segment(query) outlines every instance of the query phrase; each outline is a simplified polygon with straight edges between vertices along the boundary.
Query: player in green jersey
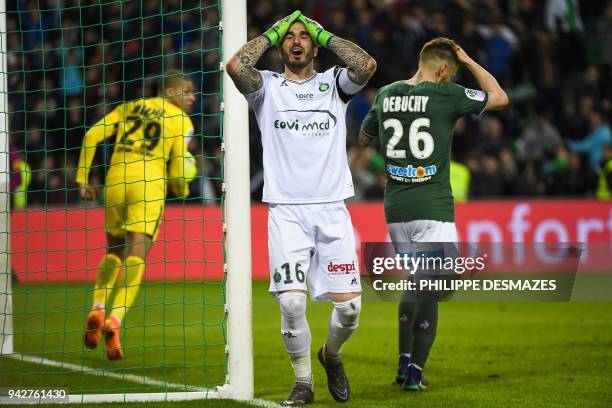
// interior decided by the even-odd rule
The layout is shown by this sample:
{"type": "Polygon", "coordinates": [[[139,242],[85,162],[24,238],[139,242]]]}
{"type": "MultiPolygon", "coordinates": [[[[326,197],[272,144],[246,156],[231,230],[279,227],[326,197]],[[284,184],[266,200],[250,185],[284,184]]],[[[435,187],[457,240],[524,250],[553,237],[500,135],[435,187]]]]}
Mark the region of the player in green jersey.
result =
{"type": "MultiPolygon", "coordinates": [[[[472,59],[451,39],[437,38],[424,45],[420,53],[419,69],[413,78],[392,83],[380,89],[371,108],[362,125],[359,137],[362,145],[367,146],[377,137],[385,160],[387,181],[384,199],[385,214],[391,239],[398,248],[398,243],[436,242],[457,243],[457,234],[454,222],[454,207],[450,181],[450,157],[454,124],[459,117],[469,114],[502,109],[508,104],[508,97],[494,77],[472,59]],[[467,89],[450,81],[462,64],[475,76],[482,90],[467,89]]],[[[396,380],[407,390],[420,390],[424,387],[422,371],[435,338],[438,310],[436,302],[402,301],[399,308],[399,365],[396,380]]]]}

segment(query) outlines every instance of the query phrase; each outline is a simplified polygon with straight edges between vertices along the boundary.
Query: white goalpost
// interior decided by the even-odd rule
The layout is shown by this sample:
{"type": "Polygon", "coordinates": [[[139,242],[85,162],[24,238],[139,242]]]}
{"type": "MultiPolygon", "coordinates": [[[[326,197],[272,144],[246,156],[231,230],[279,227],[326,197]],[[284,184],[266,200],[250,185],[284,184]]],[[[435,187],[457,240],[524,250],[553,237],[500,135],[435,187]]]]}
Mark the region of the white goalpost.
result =
{"type": "Polygon", "coordinates": [[[11,275],[10,258],[9,221],[10,207],[9,184],[9,148],[7,104],[7,77],[6,4],[5,0],[0,0],[0,53],[2,57],[0,61],[0,355],[13,354],[13,332],[11,275]]]}
{"type": "MultiPolygon", "coordinates": [[[[225,182],[226,192],[225,211],[227,258],[227,290],[228,332],[228,363],[229,381],[222,391],[237,399],[252,399],[254,386],[253,373],[252,314],[252,290],[250,222],[250,177],[248,131],[248,104],[235,87],[225,70],[223,70],[223,88],[224,100],[223,131],[225,147],[225,182]]],[[[224,63],[247,41],[247,30],[246,0],[223,0],[222,41],[224,63]]]]}
{"type": "MultiPolygon", "coordinates": [[[[190,400],[216,398],[251,400],[254,395],[252,327],[252,290],[249,167],[248,116],[248,104],[236,88],[224,69],[225,63],[247,40],[247,21],[246,0],[221,0],[222,17],[219,21],[219,29],[222,40],[220,47],[223,60],[221,64],[222,76],[222,147],[224,163],[224,225],[226,293],[225,304],[227,339],[227,374],[225,384],[211,389],[198,389],[182,392],[95,394],[70,394],[68,400],[75,403],[190,400]]],[[[24,356],[13,348],[13,317],[11,291],[10,235],[9,224],[10,216],[8,110],[7,83],[7,43],[6,0],[0,0],[0,106],[0,357],[54,366],[59,369],[79,372],[77,365],[48,360],[49,364],[41,357],[24,356]]],[[[97,370],[80,366],[81,375],[105,375],[97,370]]],[[[125,378],[126,374],[116,374],[125,378]]],[[[185,389],[193,389],[185,384],[185,389]]]]}

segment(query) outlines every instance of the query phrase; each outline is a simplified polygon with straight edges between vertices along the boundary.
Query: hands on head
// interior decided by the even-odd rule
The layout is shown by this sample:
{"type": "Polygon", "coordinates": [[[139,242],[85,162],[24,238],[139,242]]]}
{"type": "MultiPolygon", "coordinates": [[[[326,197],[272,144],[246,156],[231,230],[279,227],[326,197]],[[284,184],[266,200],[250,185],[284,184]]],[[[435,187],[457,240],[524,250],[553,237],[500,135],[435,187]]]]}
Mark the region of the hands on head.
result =
{"type": "Polygon", "coordinates": [[[301,16],[301,12],[299,10],[295,10],[291,15],[287,16],[280,20],[279,20],[271,27],[262,34],[269,42],[273,46],[279,46],[286,34],[292,24],[301,16]]]}
{"type": "Polygon", "coordinates": [[[315,45],[327,48],[333,34],[327,31],[316,21],[305,16],[298,9],[290,15],[278,21],[271,27],[262,34],[267,39],[271,45],[278,47],[287,33],[292,24],[298,21],[304,24],[315,45]]]}
{"type": "Polygon", "coordinates": [[[327,31],[316,21],[305,16],[301,14],[298,19],[303,23],[310,35],[313,41],[316,45],[321,47],[328,48],[330,40],[333,36],[333,34],[327,31]]]}
{"type": "Polygon", "coordinates": [[[463,64],[467,64],[471,59],[467,53],[456,43],[454,43],[455,50],[458,58],[459,62],[463,64]]]}

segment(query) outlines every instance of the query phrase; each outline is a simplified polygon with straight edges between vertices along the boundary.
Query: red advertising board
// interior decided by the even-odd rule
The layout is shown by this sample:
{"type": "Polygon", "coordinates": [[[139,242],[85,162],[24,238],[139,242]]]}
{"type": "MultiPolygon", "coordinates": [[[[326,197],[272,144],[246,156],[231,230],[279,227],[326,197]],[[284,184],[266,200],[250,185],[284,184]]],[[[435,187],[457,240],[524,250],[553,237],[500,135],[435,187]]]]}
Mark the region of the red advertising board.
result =
{"type": "MultiPolygon", "coordinates": [[[[13,270],[24,280],[31,282],[51,282],[92,280],[95,275],[95,268],[105,250],[104,217],[102,209],[66,208],[32,208],[11,214],[11,253],[13,270]]],[[[585,200],[534,200],[530,201],[480,201],[456,205],[456,221],[461,242],[599,242],[609,250],[612,243],[612,202],[585,200]]],[[[219,207],[183,206],[167,206],[158,240],[147,260],[146,278],[150,280],[182,280],[217,279],[223,276],[223,256],[221,211],[219,207]]],[[[362,242],[378,242],[389,240],[381,203],[349,204],[359,250],[362,242]]],[[[267,221],[267,206],[255,204],[252,208],[251,227],[253,274],[255,278],[268,278],[267,221]]]]}

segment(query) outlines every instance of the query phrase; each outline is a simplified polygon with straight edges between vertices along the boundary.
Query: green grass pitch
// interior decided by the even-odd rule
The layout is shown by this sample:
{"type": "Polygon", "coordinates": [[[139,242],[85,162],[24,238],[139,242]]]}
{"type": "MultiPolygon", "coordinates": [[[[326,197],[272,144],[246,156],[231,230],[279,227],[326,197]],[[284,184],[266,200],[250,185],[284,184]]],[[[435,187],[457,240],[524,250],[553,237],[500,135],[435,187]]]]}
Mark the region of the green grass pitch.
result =
{"type": "MultiPolygon", "coordinates": [[[[395,374],[397,341],[396,304],[367,302],[363,306],[360,327],[345,349],[343,354],[352,389],[351,407],[610,407],[612,400],[612,303],[441,303],[439,333],[426,369],[431,385],[422,393],[406,393],[392,383],[395,374]]],[[[126,350],[126,358],[117,364],[106,361],[102,349],[91,351],[82,346],[81,339],[86,310],[90,300],[89,292],[79,285],[17,286],[14,291],[15,351],[29,355],[44,356],[48,359],[81,365],[113,373],[113,377],[96,376],[4,358],[0,358],[0,387],[67,387],[74,393],[164,391],[161,385],[145,386],[118,378],[117,374],[130,374],[167,382],[207,388],[224,381],[224,318],[220,284],[200,283],[148,283],[142,290],[136,304],[126,319],[127,328],[122,339],[126,350]]],[[[267,282],[254,282],[254,320],[255,384],[256,398],[278,402],[285,398],[292,385],[293,375],[279,333],[279,318],[277,305],[267,292],[267,282]]],[[[331,304],[309,302],[308,315],[313,337],[313,357],[325,339],[331,304]]],[[[337,406],[328,393],[323,370],[313,358],[316,406],[337,406]]],[[[242,402],[211,401],[130,405],[148,407],[240,407],[242,402]]]]}

